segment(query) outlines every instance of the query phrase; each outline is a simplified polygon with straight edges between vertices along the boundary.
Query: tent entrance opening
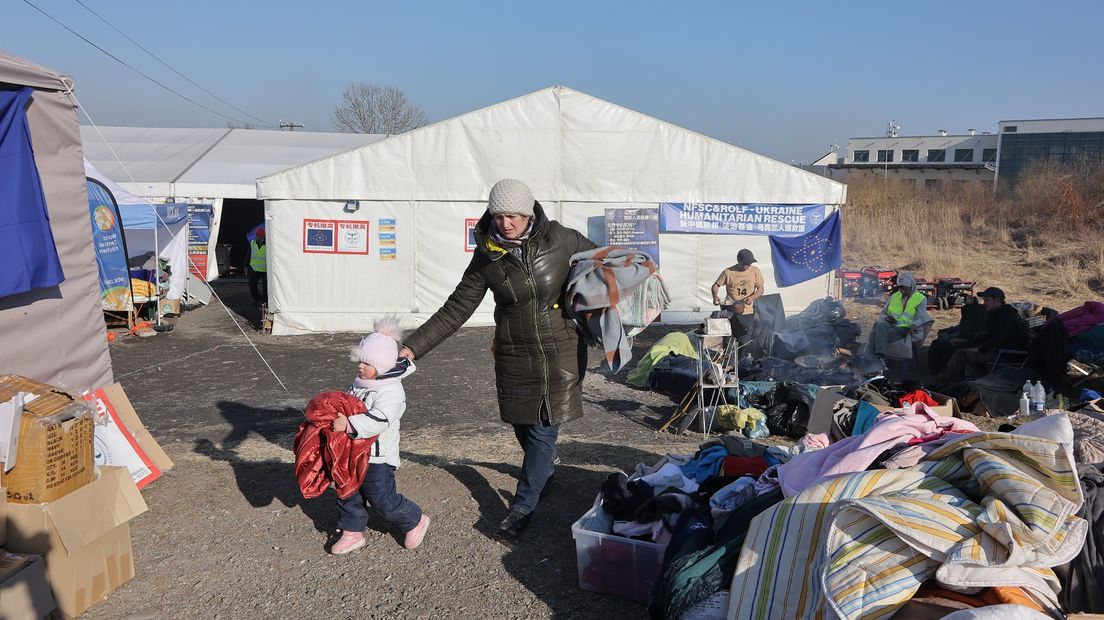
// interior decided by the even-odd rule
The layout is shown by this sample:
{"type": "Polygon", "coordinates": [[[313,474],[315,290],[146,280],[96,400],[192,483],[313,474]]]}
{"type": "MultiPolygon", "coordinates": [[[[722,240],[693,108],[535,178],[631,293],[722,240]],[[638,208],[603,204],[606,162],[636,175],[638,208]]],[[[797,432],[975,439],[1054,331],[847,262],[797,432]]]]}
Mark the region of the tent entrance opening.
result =
{"type": "Polygon", "coordinates": [[[252,229],[263,222],[264,214],[264,201],[248,199],[225,199],[222,208],[216,250],[216,257],[220,274],[231,275],[243,275],[249,252],[247,235],[252,229]]]}

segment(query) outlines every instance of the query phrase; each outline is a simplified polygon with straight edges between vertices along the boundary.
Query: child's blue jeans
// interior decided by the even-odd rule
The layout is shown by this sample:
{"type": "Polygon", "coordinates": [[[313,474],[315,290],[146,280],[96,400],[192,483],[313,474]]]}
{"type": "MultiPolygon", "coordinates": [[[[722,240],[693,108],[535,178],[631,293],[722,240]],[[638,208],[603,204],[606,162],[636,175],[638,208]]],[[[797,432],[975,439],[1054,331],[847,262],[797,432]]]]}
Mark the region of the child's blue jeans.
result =
{"type": "Polygon", "coordinates": [[[338,499],[339,517],[337,527],[343,531],[362,532],[367,528],[369,516],[365,501],[390,525],[402,534],[408,532],[417,526],[422,516],[422,510],[417,504],[398,493],[395,480],[395,467],[384,463],[374,463],[369,466],[363,482],[358,492],[346,499],[338,499]]]}

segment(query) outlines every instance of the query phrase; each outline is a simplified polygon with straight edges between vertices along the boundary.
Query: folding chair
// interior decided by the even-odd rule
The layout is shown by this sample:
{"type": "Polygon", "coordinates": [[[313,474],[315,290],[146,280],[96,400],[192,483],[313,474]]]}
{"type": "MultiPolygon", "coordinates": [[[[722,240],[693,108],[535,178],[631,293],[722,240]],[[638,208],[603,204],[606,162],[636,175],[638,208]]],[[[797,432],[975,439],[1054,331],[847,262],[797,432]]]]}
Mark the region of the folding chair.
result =
{"type": "Polygon", "coordinates": [[[999,367],[1010,368],[1023,368],[1026,364],[1031,353],[1027,350],[1011,349],[998,349],[996,356],[989,369],[990,373],[994,371],[999,367]]]}

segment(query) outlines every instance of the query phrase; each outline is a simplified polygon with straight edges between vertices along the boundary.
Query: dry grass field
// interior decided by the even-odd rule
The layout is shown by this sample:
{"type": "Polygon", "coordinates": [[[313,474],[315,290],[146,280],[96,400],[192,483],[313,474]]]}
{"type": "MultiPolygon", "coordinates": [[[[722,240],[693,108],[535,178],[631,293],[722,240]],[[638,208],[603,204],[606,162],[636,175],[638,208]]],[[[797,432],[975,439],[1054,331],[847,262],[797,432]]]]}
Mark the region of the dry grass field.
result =
{"type": "Polygon", "coordinates": [[[949,276],[978,281],[980,286],[998,286],[1005,290],[1010,301],[1030,301],[1064,311],[1086,300],[1104,298],[1104,234],[1100,231],[1104,214],[1104,161],[1077,164],[1072,171],[1037,166],[1008,196],[995,197],[990,191],[975,189],[922,194],[890,182],[862,179],[849,182],[844,233],[844,262],[847,269],[873,265],[915,272],[918,277],[930,279],[949,276]]]}

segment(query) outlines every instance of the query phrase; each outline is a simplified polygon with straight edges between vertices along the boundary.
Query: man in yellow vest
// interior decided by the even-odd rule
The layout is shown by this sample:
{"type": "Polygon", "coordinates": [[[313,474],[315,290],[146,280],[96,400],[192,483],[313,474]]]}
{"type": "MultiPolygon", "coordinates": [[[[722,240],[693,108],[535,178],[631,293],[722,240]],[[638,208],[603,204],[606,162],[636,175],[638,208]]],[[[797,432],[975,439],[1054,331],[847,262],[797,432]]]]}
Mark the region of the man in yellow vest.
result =
{"type": "Polygon", "coordinates": [[[916,290],[915,276],[910,272],[900,272],[897,277],[895,289],[884,306],[879,320],[875,322],[870,334],[869,351],[884,361],[887,344],[912,336],[915,330],[932,321],[926,311],[927,297],[916,290]]]}
{"type": "Polygon", "coordinates": [[[250,242],[250,248],[248,266],[248,281],[250,292],[254,301],[253,303],[255,307],[267,302],[267,248],[265,227],[257,228],[254,240],[250,242]]]}

